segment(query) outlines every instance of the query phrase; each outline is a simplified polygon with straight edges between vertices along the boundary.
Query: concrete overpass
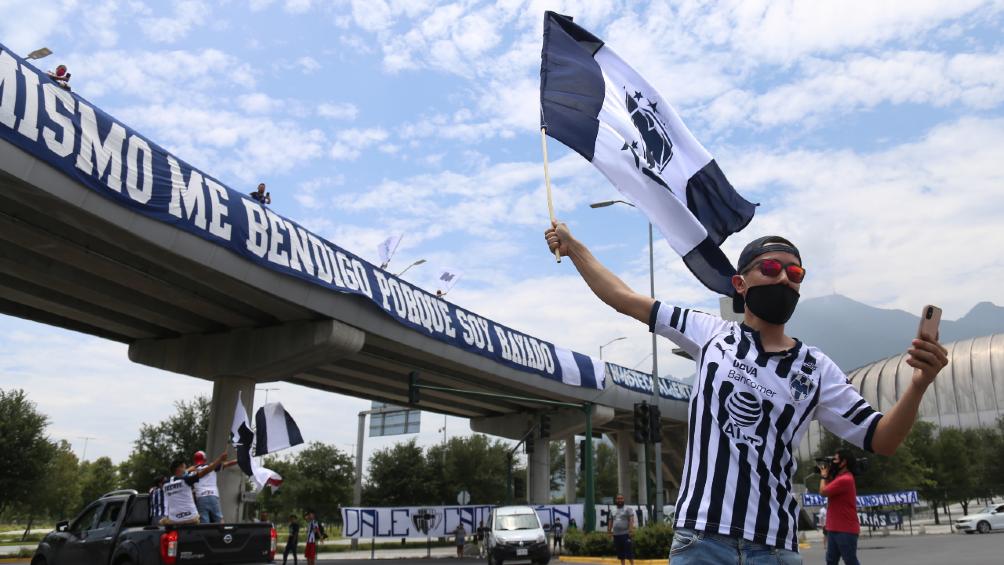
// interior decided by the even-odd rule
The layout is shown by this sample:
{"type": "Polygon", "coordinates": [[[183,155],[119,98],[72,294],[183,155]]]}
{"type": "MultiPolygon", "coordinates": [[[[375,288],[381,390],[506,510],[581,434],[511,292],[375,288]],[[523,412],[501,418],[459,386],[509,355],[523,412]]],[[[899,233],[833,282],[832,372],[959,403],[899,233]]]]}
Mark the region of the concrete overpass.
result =
{"type": "MultiPolygon", "coordinates": [[[[649,394],[610,382],[601,390],[556,381],[444,341],[401,323],[365,296],[334,291],[243,257],[222,244],[130,207],[94,187],[93,179],[69,172],[42,151],[53,148],[40,118],[32,140],[26,113],[6,120],[3,110],[12,94],[10,77],[0,45],[0,218],[0,307],[2,313],[129,344],[129,358],[135,362],[215,382],[208,450],[213,454],[226,447],[236,394],[241,392],[250,407],[256,382],[282,380],[326,391],[397,404],[407,403],[408,372],[418,370],[426,384],[597,404],[593,419],[594,430],[614,434],[622,464],[621,488],[628,493],[627,461],[635,447],[629,438],[633,403],[651,399],[649,394]]],[[[472,429],[507,437],[520,437],[540,415],[539,405],[514,400],[490,401],[443,391],[423,391],[421,409],[470,419],[472,429]]],[[[686,403],[678,392],[659,401],[664,420],[665,474],[672,488],[681,466],[686,403]]],[[[548,496],[549,450],[541,449],[529,457],[530,499],[544,503],[548,496]]],[[[584,431],[584,420],[578,413],[552,414],[552,437],[565,438],[584,431]]],[[[76,119],[86,127],[85,103],[51,90],[52,84],[39,87],[46,103],[77,104],[76,119]]],[[[238,476],[223,474],[223,497],[237,498],[238,476]]],[[[22,61],[16,67],[21,83],[31,87],[33,69],[22,61]]],[[[573,442],[566,442],[566,464],[572,478],[575,474],[573,442]]],[[[79,130],[73,143],[78,153],[88,140],[79,130]]],[[[98,153],[102,133],[92,147],[98,153]]],[[[114,182],[109,173],[103,183],[114,182]]]]}

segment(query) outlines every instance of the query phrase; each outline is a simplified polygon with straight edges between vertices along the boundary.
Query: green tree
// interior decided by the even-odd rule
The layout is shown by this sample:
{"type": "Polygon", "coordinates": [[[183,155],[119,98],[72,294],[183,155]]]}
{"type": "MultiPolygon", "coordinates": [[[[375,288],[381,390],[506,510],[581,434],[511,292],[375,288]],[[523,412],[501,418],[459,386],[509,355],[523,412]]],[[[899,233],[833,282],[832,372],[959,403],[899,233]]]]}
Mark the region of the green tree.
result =
{"type": "MultiPolygon", "coordinates": [[[[470,493],[471,503],[478,504],[501,503],[505,497],[509,446],[500,440],[491,440],[483,434],[475,434],[470,436],[451,438],[447,444],[444,457],[444,449],[441,444],[429,447],[426,452],[426,461],[435,489],[433,501],[440,501],[450,504],[456,502],[458,491],[465,490],[470,493]]],[[[537,449],[544,448],[543,444],[538,442],[537,449]]]]}
{"type": "Polygon", "coordinates": [[[349,456],[335,447],[318,442],[313,442],[292,456],[282,457],[267,457],[262,465],[280,474],[283,478],[283,484],[275,494],[269,489],[263,490],[258,499],[259,510],[268,511],[275,523],[284,523],[289,514],[301,515],[308,510],[314,510],[322,520],[329,521],[338,518],[339,508],[351,503],[354,474],[354,466],[349,456]]]}
{"type": "Polygon", "coordinates": [[[30,502],[45,475],[46,470],[55,454],[55,446],[47,439],[45,432],[49,419],[40,413],[22,390],[5,391],[0,388],[0,515],[10,508],[30,502]]]}
{"type": "Polygon", "coordinates": [[[550,489],[552,492],[562,490],[552,501],[556,503],[564,502],[563,488],[566,478],[566,474],[564,452],[565,441],[549,441],[550,463],[550,489]]]}
{"type": "Polygon", "coordinates": [[[206,450],[209,421],[210,407],[210,399],[200,395],[190,402],[180,401],[175,403],[176,412],[166,420],[155,425],[145,424],[141,427],[140,434],[128,459],[121,464],[120,471],[125,486],[143,491],[149,488],[157,477],[169,474],[168,468],[172,460],[179,459],[190,461],[192,455],[196,450],[206,450]]]}
{"type": "Polygon", "coordinates": [[[93,461],[85,461],[80,464],[79,470],[81,498],[80,507],[89,503],[99,498],[104,494],[119,488],[120,481],[117,469],[109,457],[101,457],[93,461]]]}
{"type": "Polygon", "coordinates": [[[81,508],[81,485],[78,458],[73,452],[69,442],[62,440],[54,446],[54,453],[44,473],[44,477],[37,489],[36,496],[29,506],[37,511],[38,516],[59,520],[69,518],[77,514],[81,508]]]}
{"type": "Polygon", "coordinates": [[[371,506],[398,506],[414,504],[427,504],[433,502],[436,494],[431,481],[432,476],[422,449],[414,438],[408,441],[396,444],[391,447],[375,451],[370,458],[367,470],[367,479],[363,492],[363,504],[371,506]]]}
{"type": "MultiPolygon", "coordinates": [[[[594,485],[596,501],[606,497],[615,497],[618,492],[617,461],[617,453],[612,444],[604,440],[594,441],[594,485]]],[[[583,475],[577,482],[577,497],[585,497],[585,479],[583,475]]]]}

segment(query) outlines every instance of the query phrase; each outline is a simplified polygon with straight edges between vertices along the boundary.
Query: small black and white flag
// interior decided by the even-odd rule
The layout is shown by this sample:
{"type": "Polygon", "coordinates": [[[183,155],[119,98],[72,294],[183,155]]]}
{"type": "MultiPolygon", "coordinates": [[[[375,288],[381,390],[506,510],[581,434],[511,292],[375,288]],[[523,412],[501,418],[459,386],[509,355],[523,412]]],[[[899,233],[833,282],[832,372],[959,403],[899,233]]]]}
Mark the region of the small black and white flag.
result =
{"type": "Polygon", "coordinates": [[[399,234],[390,236],[381,243],[378,247],[378,251],[381,263],[381,268],[386,269],[390,262],[400,243],[403,238],[403,234],[399,234]]]}
{"type": "Polygon", "coordinates": [[[301,433],[296,423],[290,415],[283,407],[280,402],[266,404],[257,410],[255,417],[256,455],[261,456],[304,443],[301,433]]]}
{"type": "Polygon", "coordinates": [[[549,11],[545,12],[541,72],[541,126],[546,133],[582,155],[599,169],[621,193],[650,219],[693,273],[707,288],[729,297],[734,293],[730,280],[736,270],[719,247],[728,236],[744,228],[751,221],[756,207],[737,193],[707,150],[697,141],[676,112],[649,83],[598,38],[576,24],[569,17],[549,11]]]}
{"type": "Polygon", "coordinates": [[[252,447],[255,443],[255,433],[250,427],[245,407],[242,400],[242,396],[239,392],[231,430],[231,441],[237,452],[238,467],[253,480],[256,492],[267,486],[272,487],[273,491],[281,485],[283,480],[279,474],[258,464],[252,455],[252,447]]]}
{"type": "Polygon", "coordinates": [[[443,269],[437,279],[437,295],[442,296],[451,291],[463,274],[463,272],[455,269],[443,269]]]}

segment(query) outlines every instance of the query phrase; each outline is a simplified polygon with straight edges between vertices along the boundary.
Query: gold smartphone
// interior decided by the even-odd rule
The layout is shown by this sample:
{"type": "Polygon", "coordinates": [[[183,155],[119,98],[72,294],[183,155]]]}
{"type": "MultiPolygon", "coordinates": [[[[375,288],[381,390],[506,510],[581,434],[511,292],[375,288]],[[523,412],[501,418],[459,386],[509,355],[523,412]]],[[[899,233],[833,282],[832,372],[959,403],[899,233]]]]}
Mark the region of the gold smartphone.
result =
{"type": "Polygon", "coordinates": [[[918,339],[923,333],[936,340],[938,339],[940,322],[942,311],[939,307],[932,305],[925,305],[921,313],[917,335],[918,339]]]}

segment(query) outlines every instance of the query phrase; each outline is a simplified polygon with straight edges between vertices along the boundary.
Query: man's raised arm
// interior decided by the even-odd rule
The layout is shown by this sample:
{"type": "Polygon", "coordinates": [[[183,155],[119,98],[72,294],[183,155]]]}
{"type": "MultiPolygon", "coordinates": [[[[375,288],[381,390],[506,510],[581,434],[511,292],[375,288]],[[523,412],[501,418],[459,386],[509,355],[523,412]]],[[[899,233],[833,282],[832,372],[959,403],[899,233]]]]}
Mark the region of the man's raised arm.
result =
{"type": "Polygon", "coordinates": [[[572,236],[566,224],[559,222],[553,222],[552,227],[545,231],[545,238],[552,253],[557,248],[562,256],[570,257],[582,277],[596,296],[619,312],[632,317],[648,325],[654,299],[636,292],[599,262],[591,253],[586,246],[572,236]]]}

